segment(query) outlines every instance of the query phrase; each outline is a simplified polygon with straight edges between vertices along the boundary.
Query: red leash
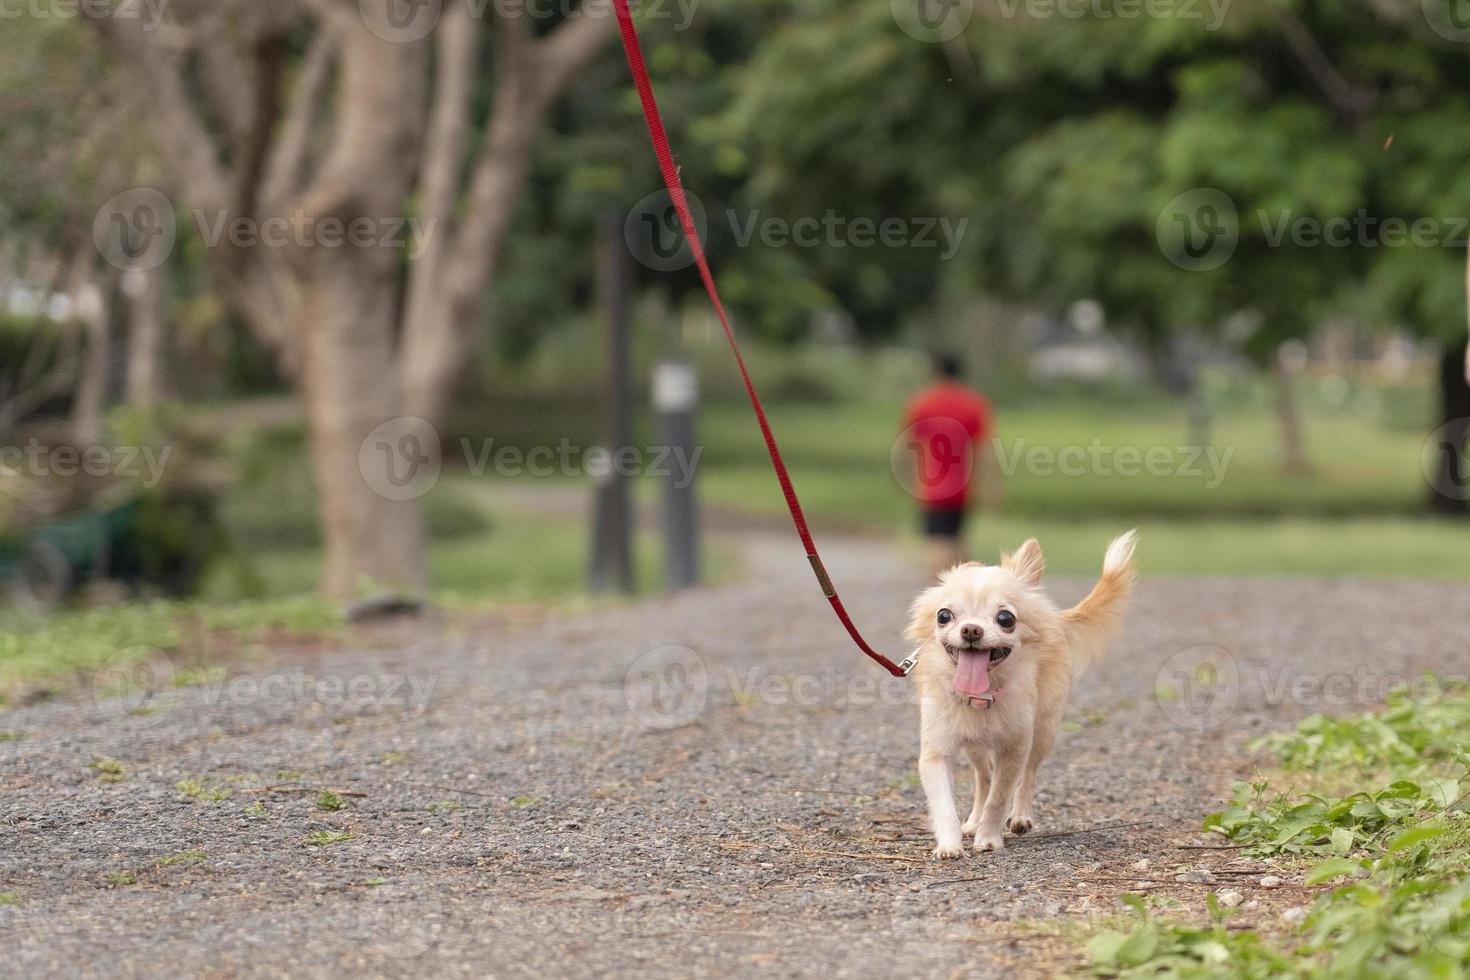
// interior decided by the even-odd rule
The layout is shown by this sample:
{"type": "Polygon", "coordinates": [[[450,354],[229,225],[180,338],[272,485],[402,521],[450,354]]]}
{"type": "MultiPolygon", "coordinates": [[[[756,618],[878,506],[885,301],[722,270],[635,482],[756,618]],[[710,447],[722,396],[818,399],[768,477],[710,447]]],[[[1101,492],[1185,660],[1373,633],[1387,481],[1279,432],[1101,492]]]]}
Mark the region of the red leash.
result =
{"type": "Polygon", "coordinates": [[[667,189],[678,216],[705,289],[714,308],[737,364],[795,528],[818,580],[837,617],[860,650],[895,676],[905,676],[913,667],[914,657],[897,665],[875,650],[865,641],[845,609],[819,556],[800,504],[715,285],[680,179],[660,116],[627,0],[613,0],[626,57],[639,94],[651,141],[667,189]]]}

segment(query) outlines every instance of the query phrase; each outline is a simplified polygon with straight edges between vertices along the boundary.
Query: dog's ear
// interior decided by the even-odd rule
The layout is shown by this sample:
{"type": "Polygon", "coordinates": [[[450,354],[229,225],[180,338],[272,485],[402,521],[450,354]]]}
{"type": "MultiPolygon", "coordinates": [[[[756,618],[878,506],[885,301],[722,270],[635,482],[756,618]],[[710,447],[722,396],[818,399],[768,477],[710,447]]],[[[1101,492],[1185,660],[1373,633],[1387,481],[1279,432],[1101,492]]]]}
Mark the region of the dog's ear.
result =
{"type": "Polygon", "coordinates": [[[1028,540],[1013,554],[1003,555],[1002,565],[1020,580],[1029,585],[1034,586],[1040,583],[1045,566],[1044,556],[1037,540],[1033,538],[1028,540]]]}

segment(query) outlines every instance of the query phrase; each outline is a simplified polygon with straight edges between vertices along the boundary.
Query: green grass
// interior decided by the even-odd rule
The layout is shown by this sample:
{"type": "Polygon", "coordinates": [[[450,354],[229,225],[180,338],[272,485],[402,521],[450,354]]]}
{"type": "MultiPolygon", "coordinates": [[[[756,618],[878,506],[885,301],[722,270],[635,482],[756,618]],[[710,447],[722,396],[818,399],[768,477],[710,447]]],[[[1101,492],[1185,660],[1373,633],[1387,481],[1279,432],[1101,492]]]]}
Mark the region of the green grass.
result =
{"type": "MultiPolygon", "coordinates": [[[[1149,576],[1262,575],[1470,578],[1470,524],[1421,516],[1426,489],[1420,457],[1435,401],[1427,379],[1389,386],[1333,378],[1304,380],[1299,387],[1314,477],[1286,481],[1278,473],[1276,428],[1265,383],[1221,377],[1209,380],[1214,447],[1226,470],[1170,475],[1045,472],[1023,463],[1005,480],[1005,507],[999,514],[977,513],[968,535],[973,555],[984,560],[1032,535],[1040,537],[1053,573],[1093,575],[1108,539],[1129,526],[1141,528],[1140,569],[1149,576]]],[[[238,550],[214,569],[197,601],[132,603],[31,620],[0,610],[0,705],[68,682],[85,686],[164,656],[176,683],[187,683],[213,643],[250,642],[273,629],[306,635],[330,634],[342,626],[338,610],[312,597],[321,568],[316,507],[299,424],[236,436],[227,447],[241,477],[222,500],[222,514],[238,550]]],[[[585,592],[591,487],[582,475],[543,478],[473,475],[453,463],[462,438],[522,448],[598,442],[595,355],[554,346],[511,376],[491,379],[492,396],[466,397],[442,432],[449,459],[443,477],[424,502],[431,541],[429,568],[433,600],[455,609],[501,603],[575,602],[585,592]]],[[[918,557],[915,507],[891,464],[904,399],[924,380],[923,359],[914,353],[755,349],[749,355],[798,491],[821,538],[836,528],[859,527],[901,534],[918,557]]],[[[998,436],[1008,458],[1091,448],[1173,451],[1188,439],[1185,405],[1150,388],[1054,386],[1008,391],[997,398],[998,436]]],[[[705,505],[785,524],[784,503],[724,349],[713,343],[695,348],[705,399],[698,422],[700,496],[705,505]]],[[[660,543],[656,534],[639,533],[635,549],[636,575],[644,595],[660,589],[660,543]]],[[[704,553],[706,581],[728,581],[740,574],[736,550],[713,539],[704,553]]],[[[657,444],[646,408],[640,409],[635,441],[643,447],[657,444]]],[[[656,500],[657,484],[645,476],[634,489],[644,502],[656,500]]]]}
{"type": "Polygon", "coordinates": [[[1322,886],[1290,936],[1264,936],[1254,929],[1229,929],[1232,913],[1210,895],[1208,924],[1156,917],[1136,895],[1125,899],[1137,915],[1130,928],[1102,930],[1087,943],[1092,969],[1097,975],[1188,978],[1463,977],[1470,971],[1470,694],[1465,687],[1431,683],[1394,695],[1385,711],[1343,719],[1310,718],[1292,732],[1260,739],[1254,747],[1271,749],[1283,766],[1282,781],[1305,777],[1341,784],[1342,792],[1272,791],[1270,779],[1238,785],[1231,806],[1207,818],[1204,827],[1241,846],[1247,855],[1291,859],[1300,865],[1306,886],[1322,886]]]}
{"type": "MultiPolygon", "coordinates": [[[[426,513],[446,526],[431,538],[429,561],[430,589],[435,600],[450,605],[496,602],[542,602],[549,596],[581,595],[586,589],[589,535],[585,516],[591,506],[590,488],[585,488],[585,503],[568,516],[528,510],[504,499],[505,481],[493,476],[476,477],[449,469],[424,499],[426,513]],[[450,534],[455,515],[463,515],[463,522],[450,534]]],[[[273,536],[249,550],[244,568],[227,559],[206,582],[203,600],[212,602],[235,601],[251,597],[289,597],[313,591],[319,579],[322,554],[310,535],[289,543],[273,536]]],[[[653,536],[640,533],[634,541],[635,574],[641,593],[656,593],[662,585],[660,542],[653,536]]],[[[709,577],[727,576],[734,556],[717,546],[705,558],[709,577]]],[[[247,523],[230,527],[236,541],[249,540],[249,530],[265,517],[252,517],[247,523]]],[[[276,461],[281,468],[293,468],[289,458],[276,461]]],[[[529,485],[532,494],[543,484],[529,485]]],[[[227,517],[236,508],[226,507],[227,517]]]]}
{"type": "Polygon", "coordinates": [[[186,663],[195,657],[204,638],[221,635],[238,642],[250,640],[274,629],[303,634],[329,633],[342,625],[341,613],[332,606],[307,594],[280,599],[230,603],[159,601],[121,604],[42,617],[8,616],[0,633],[0,704],[48,682],[70,679],[89,689],[99,698],[126,691],[141,683],[165,685],[186,683],[190,677],[186,663]],[[155,668],[145,676],[136,673],[134,667],[150,663],[155,668]]]}
{"type": "Polygon", "coordinates": [[[186,797],[193,800],[203,802],[220,802],[230,799],[233,794],[232,790],[216,785],[213,780],[207,779],[183,778],[176,783],[175,788],[186,797]]]}
{"type": "Polygon", "coordinates": [[[347,805],[345,799],[339,794],[330,790],[322,790],[316,798],[315,803],[317,809],[330,812],[343,809],[347,805]]]}
{"type": "MultiPolygon", "coordinates": [[[[997,438],[1015,470],[1005,478],[1005,505],[1000,515],[977,514],[970,537],[974,553],[983,558],[1034,534],[1043,540],[1055,572],[1093,574],[1107,538],[1128,526],[1144,531],[1141,560],[1145,573],[1164,575],[1321,575],[1470,578],[1469,524],[1428,517],[1421,454],[1434,421],[1434,397],[1427,378],[1387,386],[1340,378],[1303,379],[1298,386],[1312,477],[1282,477],[1271,394],[1264,381],[1221,377],[1208,380],[1216,470],[1205,456],[1192,461],[1186,405],[1151,389],[1037,387],[997,399],[997,438]],[[1121,451],[1169,453],[1168,474],[1117,475],[1121,451]],[[1062,472],[1048,460],[1067,450],[1085,454],[1081,473],[1062,472]],[[1103,473],[1090,464],[1094,445],[1102,448],[1103,473]]],[[[858,526],[915,535],[915,501],[903,488],[892,463],[904,400],[923,380],[922,363],[913,355],[802,351],[781,357],[756,349],[750,362],[766,393],[771,422],[808,515],[819,528],[858,526]]],[[[710,389],[698,421],[699,493],[711,505],[777,520],[784,518],[784,503],[747,405],[728,380],[727,352],[701,348],[701,381],[710,389]]],[[[540,384],[510,382],[458,422],[472,442],[493,436],[499,445],[553,445],[564,437],[587,445],[597,437],[594,401],[560,396],[548,368],[529,372],[540,384]]],[[[645,416],[636,438],[643,446],[655,441],[645,416]]]]}

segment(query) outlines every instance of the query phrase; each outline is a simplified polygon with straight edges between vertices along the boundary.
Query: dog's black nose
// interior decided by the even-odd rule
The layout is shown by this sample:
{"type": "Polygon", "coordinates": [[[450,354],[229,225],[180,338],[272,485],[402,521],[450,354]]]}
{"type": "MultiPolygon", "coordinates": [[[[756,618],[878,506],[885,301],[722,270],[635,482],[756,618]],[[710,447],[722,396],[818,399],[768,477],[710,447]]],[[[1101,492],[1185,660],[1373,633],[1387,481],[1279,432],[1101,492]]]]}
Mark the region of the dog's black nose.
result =
{"type": "Polygon", "coordinates": [[[983,635],[983,628],[977,624],[963,624],[960,629],[961,636],[967,643],[973,643],[979,640],[983,635]]]}

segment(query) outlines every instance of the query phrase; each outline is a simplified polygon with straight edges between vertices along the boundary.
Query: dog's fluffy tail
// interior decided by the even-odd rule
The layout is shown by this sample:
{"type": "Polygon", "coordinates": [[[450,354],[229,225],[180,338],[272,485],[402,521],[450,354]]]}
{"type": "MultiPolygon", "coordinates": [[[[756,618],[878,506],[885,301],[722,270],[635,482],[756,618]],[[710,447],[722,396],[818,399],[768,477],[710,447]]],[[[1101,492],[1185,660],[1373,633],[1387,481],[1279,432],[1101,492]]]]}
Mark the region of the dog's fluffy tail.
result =
{"type": "Polygon", "coordinates": [[[1108,643],[1120,630],[1124,608],[1132,591],[1136,576],[1133,558],[1137,540],[1137,530],[1132,530],[1113,540],[1107,549],[1102,576],[1089,595],[1077,605],[1062,614],[1074,671],[1079,671],[1104,657],[1108,643]]]}

